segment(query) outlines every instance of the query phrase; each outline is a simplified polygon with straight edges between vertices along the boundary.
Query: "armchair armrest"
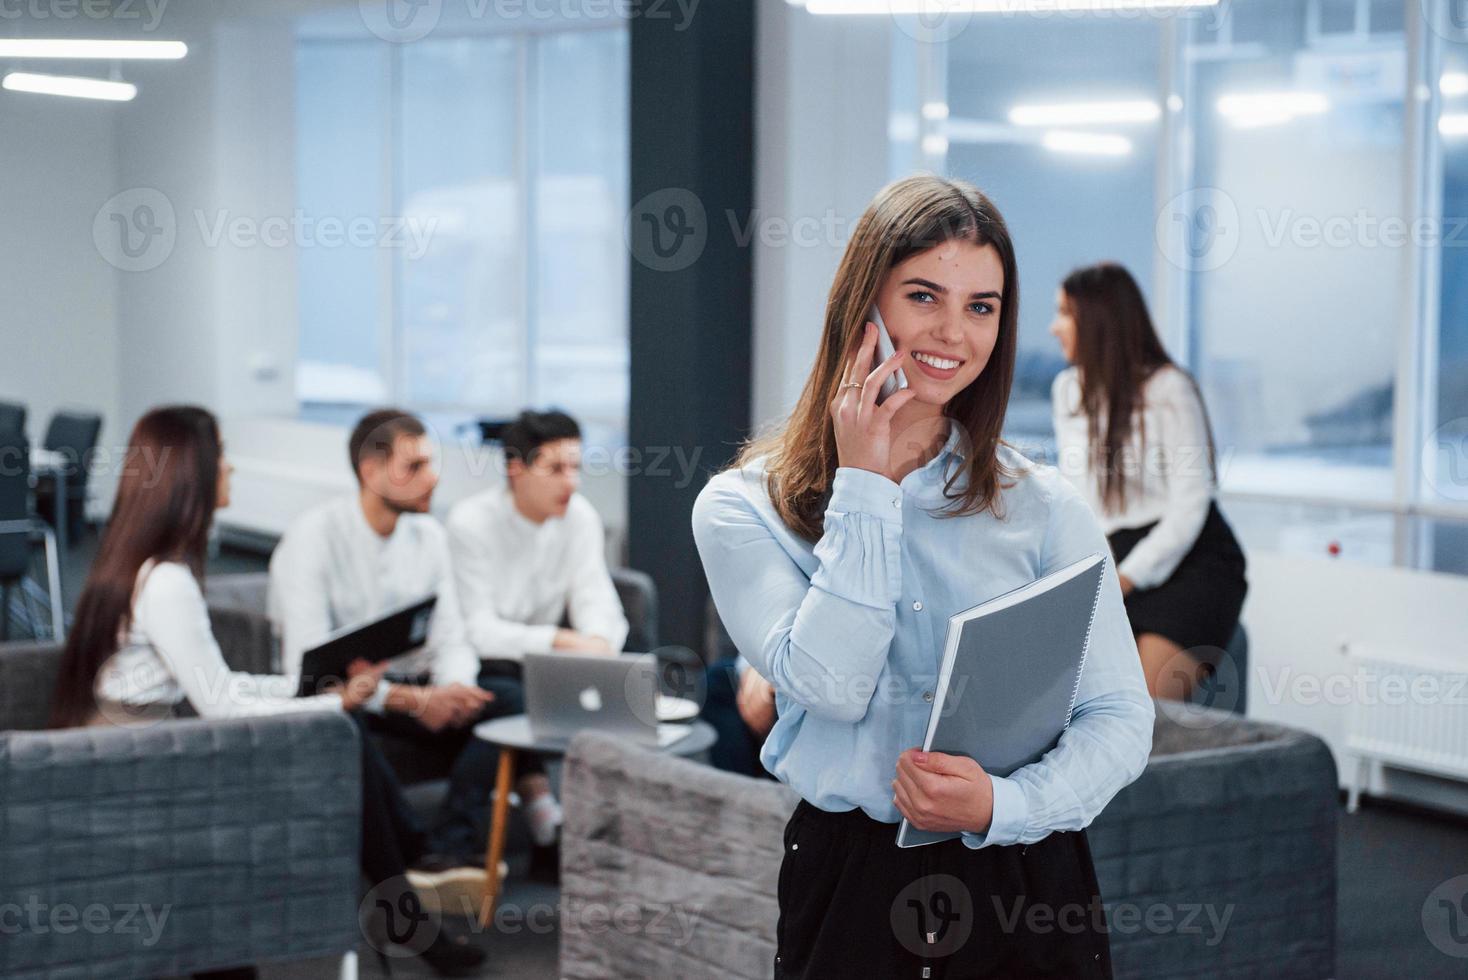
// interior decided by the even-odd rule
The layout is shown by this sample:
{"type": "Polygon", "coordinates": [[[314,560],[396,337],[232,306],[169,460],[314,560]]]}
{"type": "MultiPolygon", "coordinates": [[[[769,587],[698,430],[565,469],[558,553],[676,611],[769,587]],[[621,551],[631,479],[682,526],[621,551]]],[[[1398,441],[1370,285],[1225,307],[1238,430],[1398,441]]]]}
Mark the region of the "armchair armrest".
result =
{"type": "Polygon", "coordinates": [[[312,713],[220,721],[171,719],[145,728],[104,727],[0,734],[0,908],[22,909],[21,927],[0,941],[0,975],[146,977],[181,974],[275,959],[332,955],[356,947],[361,791],[360,747],[356,727],[340,713],[312,713]]]}

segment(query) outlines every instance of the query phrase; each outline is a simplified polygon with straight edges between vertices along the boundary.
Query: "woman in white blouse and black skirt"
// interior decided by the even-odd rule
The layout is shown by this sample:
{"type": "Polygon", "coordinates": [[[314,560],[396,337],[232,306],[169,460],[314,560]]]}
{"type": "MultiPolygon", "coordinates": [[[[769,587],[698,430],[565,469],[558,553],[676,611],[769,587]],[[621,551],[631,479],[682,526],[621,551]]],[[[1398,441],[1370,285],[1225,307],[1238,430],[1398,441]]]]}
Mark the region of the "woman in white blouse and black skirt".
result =
{"type": "Polygon", "coordinates": [[[1196,684],[1216,669],[1235,630],[1246,591],[1245,561],[1241,548],[1216,504],[1216,451],[1196,380],[1172,361],[1163,348],[1135,280],[1121,264],[1103,263],[1073,271],[1060,286],[1052,331],[1071,366],[1054,379],[1052,402],[1059,468],[1086,497],[1102,522],[1118,568],[1127,611],[1152,696],[1185,701],[1196,684]]]}

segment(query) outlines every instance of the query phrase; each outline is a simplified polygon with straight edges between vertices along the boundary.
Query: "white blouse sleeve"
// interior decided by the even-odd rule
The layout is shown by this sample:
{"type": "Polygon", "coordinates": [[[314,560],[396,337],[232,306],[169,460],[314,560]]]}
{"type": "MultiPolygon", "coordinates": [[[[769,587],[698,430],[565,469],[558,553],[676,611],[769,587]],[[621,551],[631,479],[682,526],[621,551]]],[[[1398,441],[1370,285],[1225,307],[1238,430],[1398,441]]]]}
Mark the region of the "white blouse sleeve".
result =
{"type": "MultiPolygon", "coordinates": [[[[613,651],[622,652],[630,629],[620,598],[607,565],[605,554],[605,533],[600,518],[588,503],[585,508],[579,508],[571,548],[570,580],[568,590],[568,613],[571,624],[577,631],[605,639],[613,651]]],[[[573,498],[572,507],[576,507],[578,501],[573,498]]]]}
{"type": "Polygon", "coordinates": [[[1198,538],[1209,512],[1213,486],[1212,469],[1209,460],[1209,440],[1203,407],[1190,379],[1178,370],[1163,368],[1164,376],[1154,378],[1147,391],[1151,418],[1156,421],[1156,431],[1145,432],[1144,480],[1165,480],[1166,502],[1162,518],[1120,563],[1117,571],[1129,578],[1138,589],[1152,588],[1167,581],[1198,538]]]}
{"type": "Polygon", "coordinates": [[[201,717],[218,718],[251,716],[300,711],[341,710],[341,698],[334,693],[304,698],[295,697],[296,681],[282,675],[254,675],[229,670],[212,632],[206,604],[197,580],[184,565],[166,561],[151,569],[133,605],[133,628],[141,632],[178,683],[191,705],[201,717]]]}
{"type": "Polygon", "coordinates": [[[700,493],[693,510],[693,534],[718,613],[740,653],[782,694],[817,718],[852,723],[860,721],[866,713],[893,640],[901,579],[902,490],[884,475],[842,466],[836,471],[822,536],[813,548],[818,565],[809,577],[782,547],[762,515],[735,481],[748,479],[736,470],[716,477],[700,493]]]}

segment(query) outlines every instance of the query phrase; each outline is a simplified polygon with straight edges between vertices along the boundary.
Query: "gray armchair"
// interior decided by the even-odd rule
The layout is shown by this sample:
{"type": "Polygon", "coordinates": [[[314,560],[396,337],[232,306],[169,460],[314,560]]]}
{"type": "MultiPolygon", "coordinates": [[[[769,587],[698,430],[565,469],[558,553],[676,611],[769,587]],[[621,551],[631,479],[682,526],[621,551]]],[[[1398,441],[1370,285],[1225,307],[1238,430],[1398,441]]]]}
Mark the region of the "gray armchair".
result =
{"type": "Polygon", "coordinates": [[[280,960],[344,955],[358,943],[360,752],[355,728],[343,715],[318,713],[223,721],[179,718],[140,728],[102,727],[43,731],[61,651],[52,645],[0,645],[0,888],[0,908],[22,910],[0,943],[0,976],[41,980],[156,977],[280,960]]]}

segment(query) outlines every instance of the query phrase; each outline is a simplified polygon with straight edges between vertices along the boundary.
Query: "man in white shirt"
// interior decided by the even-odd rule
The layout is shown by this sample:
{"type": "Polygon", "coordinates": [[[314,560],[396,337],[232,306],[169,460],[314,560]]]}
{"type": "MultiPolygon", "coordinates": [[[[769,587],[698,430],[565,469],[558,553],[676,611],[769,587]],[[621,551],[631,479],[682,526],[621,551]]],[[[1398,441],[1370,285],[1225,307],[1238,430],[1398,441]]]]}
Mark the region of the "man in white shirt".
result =
{"type": "Polygon", "coordinates": [[[395,607],[431,594],[438,596],[425,647],[391,660],[388,675],[365,705],[368,728],[407,737],[451,765],[450,792],[430,837],[429,850],[445,858],[470,862],[483,841],[476,841],[475,822],[485,811],[495,766],[494,750],[472,736],[472,726],[480,720],[521,710],[515,690],[498,691],[492,678],[481,684],[479,659],[466,637],[444,528],[427,513],[437,479],[432,445],[420,420],[404,412],[387,408],[365,415],[350,437],[349,450],[359,485],[357,492],[314,507],[292,524],[273,553],[270,564],[269,612],[280,634],[284,672],[297,678],[304,652],[338,628],[366,622],[395,607]]]}
{"type": "Polygon", "coordinates": [[[465,611],[467,639],[481,659],[520,662],[525,653],[558,651],[609,654],[620,652],[628,634],[628,624],[606,563],[604,525],[592,505],[578,493],[582,436],[577,422],[563,412],[523,412],[501,432],[507,481],[457,503],[446,519],[456,579],[465,611]],[[559,626],[567,618],[571,628],[559,626]]]}
{"type": "MultiPolygon", "coordinates": [[[[629,628],[606,563],[604,527],[594,508],[578,493],[581,453],[580,429],[575,420],[560,411],[523,412],[501,432],[507,481],[457,503],[447,519],[456,580],[465,611],[467,639],[484,663],[484,672],[519,690],[524,653],[557,651],[613,656],[621,651],[629,628]]],[[[532,875],[549,876],[559,861],[553,841],[562,816],[545,777],[531,772],[519,784],[536,848],[532,855],[532,875]]]]}

